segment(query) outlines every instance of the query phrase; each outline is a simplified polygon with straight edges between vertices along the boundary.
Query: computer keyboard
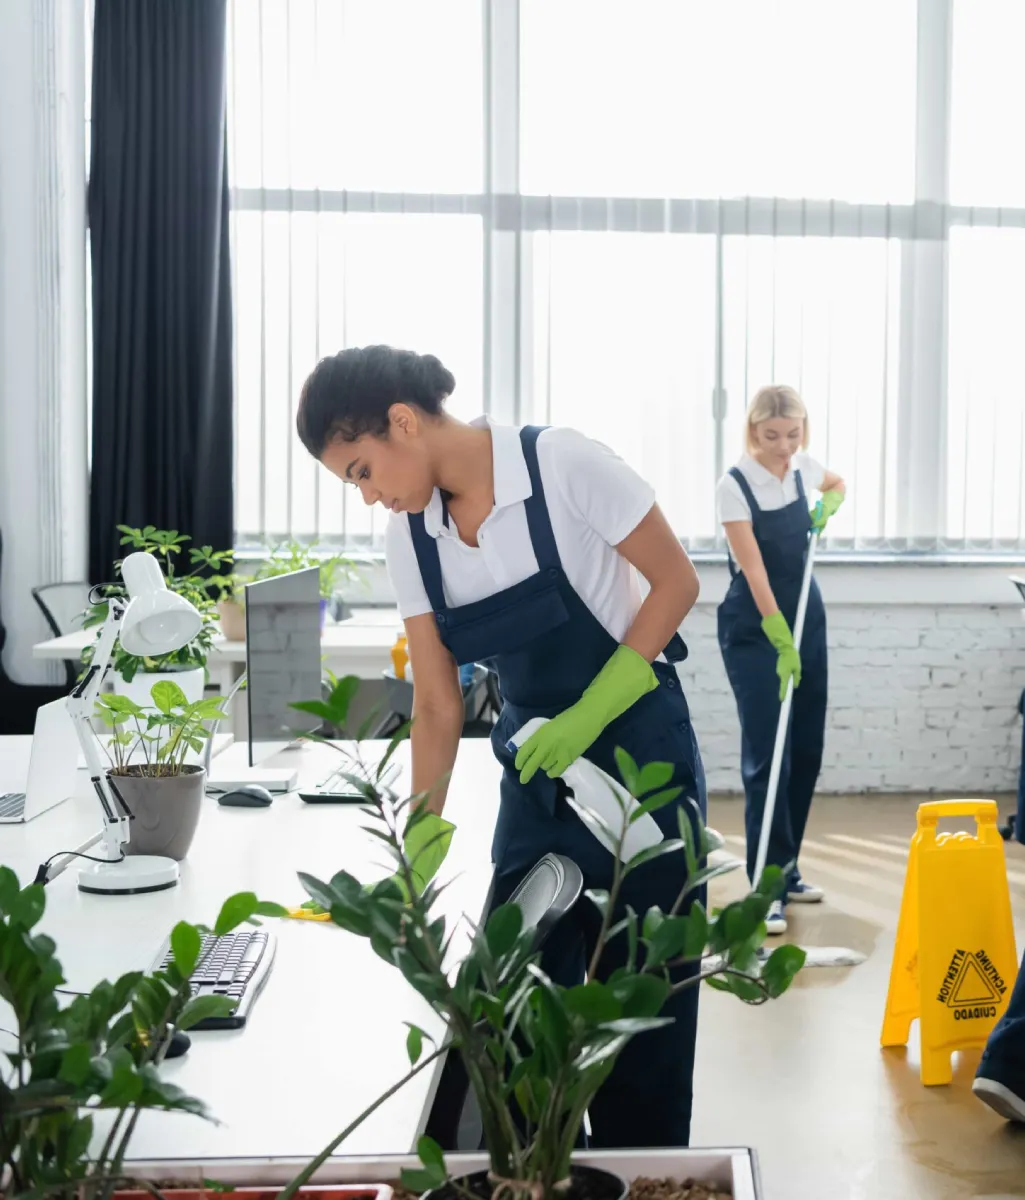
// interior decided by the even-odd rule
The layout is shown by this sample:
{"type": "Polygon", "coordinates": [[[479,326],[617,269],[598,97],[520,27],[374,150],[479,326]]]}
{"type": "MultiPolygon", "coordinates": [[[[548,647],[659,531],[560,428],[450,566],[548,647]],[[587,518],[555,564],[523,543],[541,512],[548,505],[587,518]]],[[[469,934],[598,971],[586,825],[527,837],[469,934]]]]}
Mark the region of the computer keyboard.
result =
{"type": "Polygon", "coordinates": [[[22,792],[8,793],[0,795],[0,819],[7,819],[16,818],[23,815],[25,806],[26,794],[22,792]]]}
{"type": "MultiPolygon", "coordinates": [[[[261,928],[230,933],[219,937],[211,934],[203,937],[199,963],[190,980],[193,995],[224,995],[237,1001],[234,1012],[228,1016],[207,1018],[191,1027],[196,1030],[240,1029],[245,1025],[254,1003],[266,981],[275,955],[276,937],[271,931],[261,928]]],[[[153,964],[154,971],[164,969],[172,963],[173,956],[168,938],[153,964]]]]}

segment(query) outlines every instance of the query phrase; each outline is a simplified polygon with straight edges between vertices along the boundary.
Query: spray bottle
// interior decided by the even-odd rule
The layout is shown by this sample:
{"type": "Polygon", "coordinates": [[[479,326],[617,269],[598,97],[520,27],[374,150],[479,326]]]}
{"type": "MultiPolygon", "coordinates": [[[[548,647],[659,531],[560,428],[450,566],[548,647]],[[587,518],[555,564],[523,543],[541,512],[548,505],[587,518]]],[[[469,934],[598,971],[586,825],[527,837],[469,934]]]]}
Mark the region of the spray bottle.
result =
{"type": "MultiPolygon", "coordinates": [[[[623,804],[628,816],[639,808],[639,803],[621,784],[584,757],[580,757],[563,773],[562,778],[571,790],[577,803],[601,817],[617,835],[623,829],[623,804]]],[[[646,813],[629,826],[621,851],[621,860],[626,861],[642,850],[664,841],[662,832],[650,813],[646,813]]],[[[546,722],[546,718],[534,718],[521,727],[508,743],[509,750],[515,751],[546,722]]],[[[616,853],[616,845],[600,827],[584,822],[586,828],[612,853],[616,853]]]]}

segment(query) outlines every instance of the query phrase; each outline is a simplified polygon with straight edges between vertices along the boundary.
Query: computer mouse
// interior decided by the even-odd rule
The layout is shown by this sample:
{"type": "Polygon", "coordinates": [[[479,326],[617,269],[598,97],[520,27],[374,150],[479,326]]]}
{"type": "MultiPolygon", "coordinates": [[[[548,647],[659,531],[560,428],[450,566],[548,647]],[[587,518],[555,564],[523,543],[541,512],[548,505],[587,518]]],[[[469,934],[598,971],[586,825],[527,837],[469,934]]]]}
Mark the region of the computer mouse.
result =
{"type": "Polygon", "coordinates": [[[271,793],[265,787],[251,782],[218,797],[218,803],[222,806],[245,807],[254,807],[263,808],[271,805],[273,800],[271,793]]]}

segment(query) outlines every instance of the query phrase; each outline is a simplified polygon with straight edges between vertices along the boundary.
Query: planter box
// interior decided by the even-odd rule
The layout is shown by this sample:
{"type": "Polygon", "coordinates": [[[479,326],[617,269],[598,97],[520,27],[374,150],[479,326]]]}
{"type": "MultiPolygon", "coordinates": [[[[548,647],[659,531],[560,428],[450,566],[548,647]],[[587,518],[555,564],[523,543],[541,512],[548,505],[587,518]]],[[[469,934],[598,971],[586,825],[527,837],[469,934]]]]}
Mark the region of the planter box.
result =
{"type": "MultiPolygon", "coordinates": [[[[640,1177],[690,1179],[729,1190],[735,1200],[764,1200],[754,1151],[747,1148],[583,1151],[574,1156],[580,1163],[606,1169],[630,1180],[640,1177]]],[[[164,1178],[214,1180],[221,1184],[284,1186],[306,1162],[300,1159],[227,1159],[188,1164],[170,1161],[159,1163],[127,1163],[125,1168],[137,1177],[152,1180],[164,1178]]],[[[314,1178],[316,1184],[355,1184],[397,1180],[402,1169],[421,1165],[412,1156],[383,1156],[375,1158],[350,1158],[339,1156],[330,1159],[314,1178]]],[[[457,1176],[487,1167],[487,1158],[479,1154],[447,1154],[447,1165],[457,1176]]]]}
{"type": "MultiPolygon", "coordinates": [[[[309,1185],[298,1190],[299,1195],[310,1196],[312,1200],[392,1200],[392,1188],[386,1185],[358,1186],[309,1185]]],[[[227,1200],[223,1194],[211,1188],[163,1188],[162,1194],[166,1200],[227,1200]]],[[[275,1200],[279,1189],[271,1187],[263,1188],[242,1186],[231,1190],[230,1200],[275,1200]]],[[[144,1189],[132,1190],[114,1191],[115,1200],[152,1200],[152,1194],[144,1189]]]]}

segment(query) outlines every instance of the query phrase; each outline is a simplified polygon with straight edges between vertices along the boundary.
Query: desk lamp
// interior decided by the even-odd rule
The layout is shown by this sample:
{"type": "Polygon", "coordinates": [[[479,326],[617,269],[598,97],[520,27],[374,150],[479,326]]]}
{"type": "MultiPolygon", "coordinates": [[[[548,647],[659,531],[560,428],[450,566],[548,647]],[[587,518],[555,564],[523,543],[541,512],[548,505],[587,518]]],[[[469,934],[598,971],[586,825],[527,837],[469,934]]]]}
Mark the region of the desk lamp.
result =
{"type": "Polygon", "coordinates": [[[168,590],[157,559],[145,552],[129,554],[122,564],[122,576],[128,596],[108,598],[108,611],[93,660],[86,673],[66,702],[89,770],[91,782],[103,811],[104,828],[99,837],[102,860],[80,871],[78,885],[85,892],[107,894],[130,894],[157,891],[175,886],[179,876],[178,862],[168,857],[144,855],[126,856],[124,848],[130,841],[132,815],[115,784],[106,774],[91,721],[96,701],[111,666],[113,650],[118,638],[123,649],[134,656],[151,658],[171,653],[185,646],[201,631],[201,613],[184,597],[168,590]]]}

